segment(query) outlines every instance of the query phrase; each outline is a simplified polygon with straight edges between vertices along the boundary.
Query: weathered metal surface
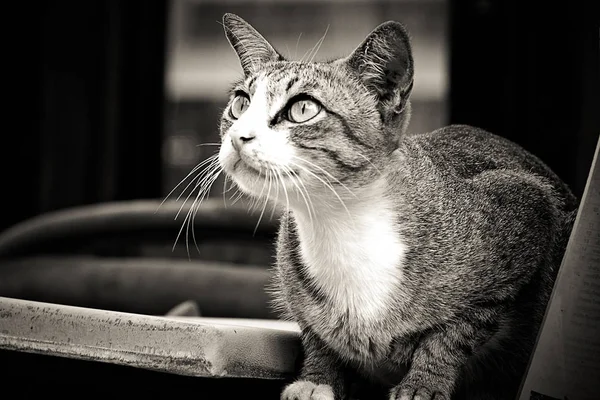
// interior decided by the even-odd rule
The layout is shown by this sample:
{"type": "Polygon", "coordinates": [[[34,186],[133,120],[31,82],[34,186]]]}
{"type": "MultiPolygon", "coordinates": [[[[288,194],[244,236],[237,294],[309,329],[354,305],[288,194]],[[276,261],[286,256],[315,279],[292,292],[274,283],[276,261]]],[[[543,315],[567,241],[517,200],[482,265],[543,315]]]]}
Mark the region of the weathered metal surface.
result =
{"type": "Polygon", "coordinates": [[[268,328],[253,326],[242,326],[243,320],[237,320],[240,325],[230,324],[216,324],[214,319],[204,322],[202,318],[196,318],[192,321],[170,318],[140,315],[36,302],[0,297],[0,348],[43,354],[118,364],[191,376],[232,377],[249,377],[267,379],[277,379],[286,378],[293,374],[300,347],[297,331],[287,323],[284,329],[276,329],[273,324],[268,328]]]}

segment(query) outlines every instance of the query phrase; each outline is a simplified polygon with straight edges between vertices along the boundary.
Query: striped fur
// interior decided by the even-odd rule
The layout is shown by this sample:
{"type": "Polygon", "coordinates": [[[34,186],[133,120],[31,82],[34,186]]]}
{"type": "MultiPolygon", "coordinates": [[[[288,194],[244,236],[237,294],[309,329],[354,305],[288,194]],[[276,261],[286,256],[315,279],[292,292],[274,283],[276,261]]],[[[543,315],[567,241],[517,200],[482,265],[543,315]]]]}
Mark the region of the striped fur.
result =
{"type": "Polygon", "coordinates": [[[346,58],[324,62],[286,60],[244,20],[228,13],[223,19],[228,38],[241,61],[244,77],[233,86],[231,100],[221,119],[222,144],[219,159],[224,171],[243,191],[259,200],[272,200],[285,209],[279,231],[273,289],[276,307],[301,326],[305,360],[297,381],[285,388],[281,399],[345,399],[352,388],[369,387],[369,397],[379,390],[384,398],[404,400],[481,399],[513,399],[527,364],[578,204],[568,187],[541,161],[513,143],[477,128],[455,125],[422,135],[404,136],[410,116],[409,98],[413,79],[413,63],[407,31],[397,22],[382,23],[346,58]],[[303,123],[291,122],[288,112],[292,103],[303,99],[318,102],[318,113],[303,123]],[[236,95],[249,98],[249,107],[237,117],[230,112],[236,95]]]}

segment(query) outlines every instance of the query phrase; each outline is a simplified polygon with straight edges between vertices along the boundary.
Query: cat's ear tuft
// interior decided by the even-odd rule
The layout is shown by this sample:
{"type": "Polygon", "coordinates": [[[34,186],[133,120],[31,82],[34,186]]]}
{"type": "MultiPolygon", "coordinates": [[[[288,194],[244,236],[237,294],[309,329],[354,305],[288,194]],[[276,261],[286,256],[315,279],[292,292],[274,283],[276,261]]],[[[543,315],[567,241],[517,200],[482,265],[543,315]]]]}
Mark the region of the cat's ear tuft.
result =
{"type": "Polygon", "coordinates": [[[384,103],[386,108],[391,108],[397,112],[401,111],[410,95],[413,83],[414,67],[410,38],[406,29],[401,23],[394,21],[388,21],[375,28],[345,61],[351,69],[355,71],[368,89],[378,96],[379,100],[384,103]]]}
{"type": "Polygon", "coordinates": [[[235,14],[227,13],[223,17],[223,25],[227,39],[239,58],[244,74],[248,75],[253,73],[265,63],[271,61],[283,60],[283,58],[260,33],[259,33],[247,22],[235,14]]]}

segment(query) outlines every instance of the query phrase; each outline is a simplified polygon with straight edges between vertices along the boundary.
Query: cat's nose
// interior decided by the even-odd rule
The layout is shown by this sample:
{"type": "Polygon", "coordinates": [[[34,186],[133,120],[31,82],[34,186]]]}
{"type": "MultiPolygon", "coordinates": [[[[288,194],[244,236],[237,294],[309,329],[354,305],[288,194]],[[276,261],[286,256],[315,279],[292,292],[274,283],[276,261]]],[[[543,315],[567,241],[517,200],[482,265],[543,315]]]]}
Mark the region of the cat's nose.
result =
{"type": "Polygon", "coordinates": [[[242,134],[238,133],[233,133],[232,135],[231,133],[231,138],[232,144],[236,151],[240,151],[240,150],[244,144],[248,143],[254,140],[256,136],[254,134],[250,133],[246,133],[242,134]]]}

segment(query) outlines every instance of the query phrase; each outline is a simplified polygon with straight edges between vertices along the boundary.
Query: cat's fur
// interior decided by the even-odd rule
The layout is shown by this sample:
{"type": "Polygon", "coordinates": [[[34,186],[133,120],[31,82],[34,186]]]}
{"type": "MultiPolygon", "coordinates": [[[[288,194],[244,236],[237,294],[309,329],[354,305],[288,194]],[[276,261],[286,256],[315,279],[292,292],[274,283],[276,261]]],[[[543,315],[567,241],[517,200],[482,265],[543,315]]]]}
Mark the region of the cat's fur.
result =
{"type": "Polygon", "coordinates": [[[342,399],[348,394],[349,383],[365,382],[388,391],[386,397],[403,400],[484,399],[514,399],[525,370],[568,237],[578,202],[565,184],[537,158],[507,140],[470,126],[450,126],[427,134],[404,135],[410,115],[409,97],[413,80],[413,61],[407,32],[401,24],[392,21],[378,26],[349,57],[326,62],[287,61],[257,32],[238,16],[226,14],[223,20],[227,37],[240,59],[244,75],[231,92],[249,97],[249,107],[235,119],[228,104],[221,122],[220,163],[227,174],[245,192],[259,199],[269,198],[285,208],[279,231],[274,287],[277,305],[301,326],[304,361],[298,380],[284,389],[282,399],[342,399]],[[290,99],[299,94],[308,94],[323,106],[317,115],[304,123],[292,123],[286,117],[290,99]]]}

